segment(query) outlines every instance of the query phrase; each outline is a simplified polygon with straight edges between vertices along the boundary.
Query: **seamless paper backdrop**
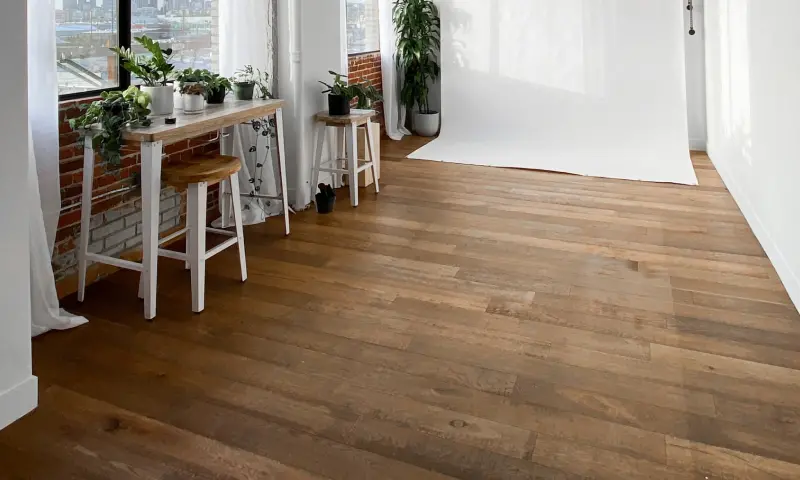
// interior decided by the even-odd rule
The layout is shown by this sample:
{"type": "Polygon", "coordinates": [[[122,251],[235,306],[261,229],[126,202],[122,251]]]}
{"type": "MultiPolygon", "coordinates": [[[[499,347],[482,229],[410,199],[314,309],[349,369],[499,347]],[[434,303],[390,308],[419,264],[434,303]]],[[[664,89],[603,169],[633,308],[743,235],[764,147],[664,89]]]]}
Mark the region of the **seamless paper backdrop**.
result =
{"type": "Polygon", "coordinates": [[[689,154],[686,97],[683,12],[680,2],[668,0],[437,0],[442,20],[442,130],[439,138],[411,155],[411,158],[494,166],[549,170],[604,177],[697,185],[689,154]]]}

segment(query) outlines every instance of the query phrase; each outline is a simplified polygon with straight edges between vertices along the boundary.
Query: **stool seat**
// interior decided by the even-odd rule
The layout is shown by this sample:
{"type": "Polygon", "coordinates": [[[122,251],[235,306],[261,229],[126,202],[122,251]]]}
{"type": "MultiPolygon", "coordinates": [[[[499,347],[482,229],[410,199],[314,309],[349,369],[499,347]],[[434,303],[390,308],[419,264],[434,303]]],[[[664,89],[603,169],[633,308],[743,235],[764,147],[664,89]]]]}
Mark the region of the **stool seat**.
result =
{"type": "Polygon", "coordinates": [[[162,178],[167,184],[176,188],[185,189],[188,185],[202,182],[213,185],[227,179],[241,170],[241,163],[238,157],[223,155],[206,155],[202,156],[196,156],[187,161],[181,161],[166,165],[162,169],[162,178]]]}
{"type": "Polygon", "coordinates": [[[320,112],[316,114],[314,118],[316,122],[324,122],[329,126],[338,126],[355,125],[359,126],[364,125],[378,114],[375,110],[366,110],[352,109],[350,114],[346,115],[331,115],[327,112],[320,112]]]}

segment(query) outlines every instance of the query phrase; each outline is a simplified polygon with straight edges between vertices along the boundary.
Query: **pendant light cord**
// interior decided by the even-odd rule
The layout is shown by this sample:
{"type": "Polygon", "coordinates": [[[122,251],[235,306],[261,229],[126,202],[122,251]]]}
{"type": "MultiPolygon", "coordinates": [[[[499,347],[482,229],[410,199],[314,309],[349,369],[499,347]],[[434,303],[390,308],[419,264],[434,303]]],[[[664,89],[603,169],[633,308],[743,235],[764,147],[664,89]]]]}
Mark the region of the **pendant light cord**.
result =
{"type": "Polygon", "coordinates": [[[687,9],[689,11],[690,27],[689,31],[689,35],[695,35],[696,31],[694,27],[694,6],[693,4],[694,0],[688,0],[688,4],[687,9]]]}

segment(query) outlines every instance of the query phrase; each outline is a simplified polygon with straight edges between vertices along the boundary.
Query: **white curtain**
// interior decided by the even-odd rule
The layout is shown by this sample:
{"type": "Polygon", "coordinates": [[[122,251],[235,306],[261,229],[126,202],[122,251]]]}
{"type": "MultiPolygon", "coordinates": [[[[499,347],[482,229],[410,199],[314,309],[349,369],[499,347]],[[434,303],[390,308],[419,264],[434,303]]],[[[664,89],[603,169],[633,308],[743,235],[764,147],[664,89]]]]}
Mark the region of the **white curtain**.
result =
{"type": "MultiPolygon", "coordinates": [[[[221,75],[230,76],[247,64],[270,74],[270,81],[273,86],[273,31],[275,6],[273,0],[219,0],[220,46],[219,62],[221,75]]],[[[273,150],[276,146],[271,136],[262,137],[263,128],[257,130],[250,124],[236,127],[231,138],[223,139],[226,152],[242,159],[242,169],[239,173],[239,181],[242,194],[254,193],[272,196],[278,195],[277,176],[277,167],[273,150]]],[[[282,213],[282,207],[279,202],[242,198],[243,223],[247,225],[264,222],[267,217],[282,213]]],[[[228,202],[220,202],[222,213],[221,225],[232,225],[233,219],[228,202]]]]}
{"type": "Polygon", "coordinates": [[[387,135],[393,140],[400,140],[406,135],[412,134],[405,127],[407,110],[399,102],[399,97],[401,82],[395,65],[396,41],[396,36],[392,19],[392,10],[395,0],[380,0],[379,8],[380,22],[380,41],[383,85],[385,127],[387,135]]]}
{"type": "Polygon", "coordinates": [[[86,323],[86,319],[72,315],[60,309],[54,281],[51,259],[60,209],[58,112],[58,94],[56,61],[55,9],[53,0],[28,0],[28,77],[30,166],[29,171],[30,241],[32,336],[38,335],[52,329],[66,329],[86,323]]]}

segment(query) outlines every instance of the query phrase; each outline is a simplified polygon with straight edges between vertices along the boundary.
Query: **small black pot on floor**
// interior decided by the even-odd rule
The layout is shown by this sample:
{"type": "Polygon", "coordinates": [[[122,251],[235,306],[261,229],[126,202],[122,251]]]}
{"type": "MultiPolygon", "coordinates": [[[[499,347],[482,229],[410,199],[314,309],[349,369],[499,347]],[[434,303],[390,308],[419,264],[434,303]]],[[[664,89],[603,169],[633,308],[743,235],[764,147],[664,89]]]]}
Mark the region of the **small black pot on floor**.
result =
{"type": "Polygon", "coordinates": [[[335,204],[336,196],[335,192],[331,186],[322,183],[318,185],[320,192],[315,195],[316,205],[317,212],[321,214],[328,214],[333,212],[335,204]]]}
{"type": "Polygon", "coordinates": [[[344,96],[340,95],[334,95],[328,94],[329,114],[335,116],[346,115],[350,115],[350,102],[348,98],[344,96]]]}
{"type": "Polygon", "coordinates": [[[207,104],[220,104],[224,103],[227,93],[226,89],[224,87],[214,90],[209,90],[207,98],[207,104]]]}

